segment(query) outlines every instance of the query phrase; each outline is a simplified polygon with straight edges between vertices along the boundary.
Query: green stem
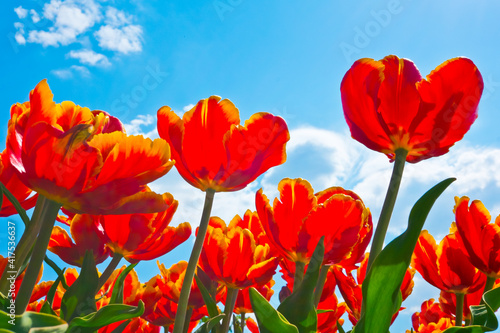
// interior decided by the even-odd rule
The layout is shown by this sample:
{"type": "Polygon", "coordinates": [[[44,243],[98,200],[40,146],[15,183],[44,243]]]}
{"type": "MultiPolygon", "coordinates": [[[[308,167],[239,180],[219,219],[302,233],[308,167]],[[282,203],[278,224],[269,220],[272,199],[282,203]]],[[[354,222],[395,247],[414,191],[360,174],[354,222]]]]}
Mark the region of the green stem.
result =
{"type": "Polygon", "coordinates": [[[184,332],[182,333],[188,333],[192,315],[194,309],[193,307],[189,307],[186,312],[186,315],[184,325],[184,332]]]}
{"type": "MultiPolygon", "coordinates": [[[[37,201],[32,217],[31,221],[24,231],[15,249],[13,258],[15,259],[15,268],[11,271],[16,271],[18,277],[21,273],[20,270],[28,257],[35,241],[39,233],[42,222],[40,216],[47,200],[43,195],[39,195],[37,201]]],[[[7,294],[9,287],[9,281],[7,280],[8,274],[4,274],[1,278],[0,283],[0,290],[3,294],[7,294]]]]}
{"type": "Polygon", "coordinates": [[[463,312],[464,302],[464,298],[465,294],[461,293],[456,293],[456,313],[455,326],[457,326],[461,327],[462,325],[463,312]]]}
{"type": "Polygon", "coordinates": [[[395,151],[395,159],[393,171],[389,185],[378,222],[373,239],[367,266],[367,271],[368,273],[373,263],[373,262],[381,251],[382,250],[385,238],[396,200],[400,185],[408,151],[400,148],[395,151]]]}
{"type": "Polygon", "coordinates": [[[215,190],[211,189],[207,189],[206,192],[204,207],[198,231],[191,255],[187,267],[179,300],[178,307],[175,319],[173,333],[183,333],[183,327],[187,310],[189,297],[195,272],[201,252],[208,227],[208,224],[215,194],[215,190]]]}
{"type": "Polygon", "coordinates": [[[222,333],[227,333],[229,330],[230,322],[235,305],[237,297],[239,290],[233,288],[227,287],[226,299],[224,313],[225,313],[225,317],[223,318],[222,327],[222,333]]]}
{"type": "MultiPolygon", "coordinates": [[[[44,260],[54,224],[61,205],[49,199],[46,199],[39,217],[41,221],[40,231],[33,249],[32,254],[17,296],[16,299],[16,314],[22,314],[28,305],[33,290],[42,264],[44,260]]],[[[39,223],[36,219],[33,223],[39,223]]]]}
{"type": "Polygon", "coordinates": [[[291,292],[295,292],[298,287],[301,283],[303,279],[304,274],[305,264],[304,262],[296,261],[295,264],[295,271],[294,278],[293,291],[291,292]]]}
{"type": "Polygon", "coordinates": [[[244,332],[245,324],[246,324],[246,320],[245,316],[246,314],[247,313],[243,312],[241,314],[241,329],[242,333],[244,332]]]}
{"type": "Polygon", "coordinates": [[[329,270],[330,266],[323,265],[321,268],[317,284],[314,293],[314,297],[315,307],[317,308],[320,301],[324,286],[325,283],[327,278],[327,274],[329,270]]]}
{"type": "Polygon", "coordinates": [[[123,255],[116,253],[114,253],[111,261],[102,274],[99,279],[99,283],[98,286],[97,291],[99,291],[109,278],[117,267],[119,263],[123,257],[123,255]]]}
{"type": "MultiPolygon", "coordinates": [[[[495,283],[496,279],[497,278],[493,277],[487,276],[486,283],[484,288],[483,295],[487,292],[492,289],[495,283]]],[[[482,297],[481,299],[481,303],[479,304],[484,304],[484,301],[482,297]]]]}

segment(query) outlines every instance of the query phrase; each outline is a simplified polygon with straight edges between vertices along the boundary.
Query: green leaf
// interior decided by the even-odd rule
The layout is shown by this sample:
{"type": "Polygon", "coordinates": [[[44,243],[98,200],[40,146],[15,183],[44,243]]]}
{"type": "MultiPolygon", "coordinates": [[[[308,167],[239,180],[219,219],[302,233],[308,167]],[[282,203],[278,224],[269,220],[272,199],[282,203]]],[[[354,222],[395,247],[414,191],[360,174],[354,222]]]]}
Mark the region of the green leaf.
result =
{"type": "Polygon", "coordinates": [[[7,198],[12,204],[18,213],[26,227],[30,224],[30,220],[25,210],[24,210],[19,202],[15,196],[6,188],[4,184],[0,182],[0,196],[2,200],[1,202],[0,200],[0,208],[3,201],[3,196],[4,194],[7,198]]]}
{"type": "Polygon", "coordinates": [[[68,322],[71,322],[73,318],[87,315],[96,311],[95,295],[98,288],[98,275],[92,251],[86,251],[79,277],[77,279],[67,290],[64,295],[61,302],[61,317],[68,322]]]}
{"type": "Polygon", "coordinates": [[[498,329],[499,325],[497,317],[496,318],[495,313],[500,307],[500,287],[486,292],[483,296],[483,304],[475,306],[471,306],[471,325],[466,327],[456,327],[450,328],[444,331],[446,333],[452,333],[456,332],[465,333],[478,333],[494,331],[498,329]]]}
{"type": "Polygon", "coordinates": [[[139,263],[135,263],[130,265],[123,270],[118,277],[115,282],[109,304],[122,304],[123,302],[123,288],[125,279],[130,271],[134,269],[134,267],[139,263]]]}
{"type": "Polygon", "coordinates": [[[317,331],[317,314],[314,303],[314,292],[318,279],[321,266],[323,261],[324,251],[324,241],[323,236],[318,243],[312,256],[303,280],[297,289],[280,304],[277,310],[291,323],[297,327],[300,333],[311,333],[317,331]]]}
{"type": "Polygon", "coordinates": [[[7,307],[9,306],[10,302],[9,298],[2,293],[0,291],[0,311],[8,311],[7,307]]]}
{"type": "Polygon", "coordinates": [[[64,274],[65,268],[59,273],[58,277],[53,284],[49,290],[47,294],[47,301],[50,301],[48,302],[53,303],[53,299],[54,299],[57,288],[60,282],[64,281],[64,283],[63,284],[67,286],[65,280],[64,274]]]}
{"type": "Polygon", "coordinates": [[[401,303],[401,294],[400,289],[406,270],[410,263],[412,254],[425,221],[430,210],[437,199],[442,193],[455,179],[451,178],[443,181],[435,186],[423,195],[413,207],[410,213],[407,230],[388,244],[376,258],[371,269],[367,274],[362,286],[363,296],[363,301],[365,305],[363,314],[353,331],[356,333],[386,333],[388,332],[393,314],[398,311],[401,303]]]}
{"type": "Polygon", "coordinates": [[[199,289],[202,295],[204,301],[207,307],[208,312],[210,317],[212,318],[217,317],[220,313],[215,301],[212,297],[207,289],[196,273],[195,278],[196,282],[199,289]]]}
{"type": "Polygon", "coordinates": [[[124,320],[130,319],[141,316],[144,312],[144,303],[140,300],[137,307],[123,304],[109,304],[103,307],[98,311],[83,317],[74,318],[70,323],[68,332],[73,332],[90,333],[107,325],[124,320]]]}
{"type": "Polygon", "coordinates": [[[62,333],[66,332],[68,325],[65,321],[56,316],[42,313],[32,312],[26,312],[22,315],[14,316],[0,310],[0,332],[25,333],[62,333]]]}
{"type": "Polygon", "coordinates": [[[45,301],[41,308],[39,312],[42,313],[48,314],[56,316],[58,315],[52,310],[51,302],[47,301],[45,301]]]}
{"type": "Polygon", "coordinates": [[[197,333],[207,333],[211,331],[216,325],[218,325],[222,318],[223,319],[225,316],[225,314],[220,314],[216,316],[209,319],[200,327],[194,332],[197,333]]]}
{"type": "Polygon", "coordinates": [[[261,333],[274,333],[278,332],[283,333],[299,333],[297,327],[289,323],[285,317],[279,312],[270,305],[269,303],[255,288],[251,287],[249,291],[250,300],[258,323],[259,329],[261,333]]]}

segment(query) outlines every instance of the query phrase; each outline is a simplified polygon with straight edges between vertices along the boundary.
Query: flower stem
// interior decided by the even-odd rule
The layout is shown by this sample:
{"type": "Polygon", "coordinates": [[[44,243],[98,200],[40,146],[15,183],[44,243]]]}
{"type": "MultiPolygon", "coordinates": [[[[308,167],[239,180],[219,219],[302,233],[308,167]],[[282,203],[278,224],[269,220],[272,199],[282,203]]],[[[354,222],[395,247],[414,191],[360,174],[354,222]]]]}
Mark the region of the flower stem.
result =
{"type": "MultiPolygon", "coordinates": [[[[20,270],[23,266],[23,264],[28,257],[38,234],[39,233],[42,220],[40,219],[40,215],[47,200],[43,195],[39,195],[37,201],[32,217],[31,221],[26,227],[15,249],[13,258],[15,258],[15,268],[10,271],[16,271],[18,277],[21,273],[20,270]]],[[[8,274],[4,274],[1,278],[0,285],[0,290],[3,294],[7,294],[9,287],[9,283],[7,279],[8,274]]]]}
{"type": "Polygon", "coordinates": [[[184,325],[184,332],[182,333],[188,333],[189,329],[189,325],[191,321],[192,314],[194,309],[193,307],[189,307],[186,312],[185,320],[184,325]]]}
{"type": "Polygon", "coordinates": [[[204,207],[198,231],[193,249],[187,267],[179,300],[178,307],[175,319],[173,333],[182,333],[187,310],[189,297],[194,276],[203,245],[207,230],[215,193],[215,190],[211,189],[207,189],[206,192],[204,207]]]}
{"type": "Polygon", "coordinates": [[[367,272],[369,271],[374,261],[382,249],[389,224],[392,214],[402,178],[405,163],[408,151],[400,148],[395,151],[395,159],[393,171],[383,205],[370,250],[370,254],[367,266],[367,272]]]}
{"type": "Polygon", "coordinates": [[[102,274],[99,279],[99,283],[98,286],[97,291],[99,291],[109,278],[117,267],[119,263],[123,257],[123,255],[116,253],[114,253],[111,261],[102,274]]]}
{"type": "Polygon", "coordinates": [[[464,298],[465,294],[461,293],[456,293],[456,313],[455,326],[457,326],[461,327],[462,325],[463,312],[464,302],[464,298]]]}
{"type": "Polygon", "coordinates": [[[245,314],[247,313],[243,312],[241,314],[241,325],[240,323],[242,333],[244,332],[246,321],[245,314]]]}
{"type": "Polygon", "coordinates": [[[295,264],[294,284],[293,285],[293,292],[295,292],[298,287],[301,283],[303,279],[304,274],[305,264],[304,262],[296,261],[295,264]]]}
{"type": "Polygon", "coordinates": [[[239,290],[233,288],[227,287],[226,299],[224,312],[225,316],[222,323],[222,333],[226,333],[229,331],[230,321],[232,317],[232,313],[234,309],[237,297],[239,290]]]}
{"type": "Polygon", "coordinates": [[[314,303],[316,308],[317,308],[320,301],[324,286],[325,282],[326,282],[327,276],[330,266],[323,265],[321,268],[317,284],[314,293],[314,303]]]}
{"type": "Polygon", "coordinates": [[[61,205],[60,204],[49,199],[45,199],[40,215],[35,217],[35,219],[31,224],[36,224],[40,223],[40,231],[36,240],[29,263],[27,267],[26,272],[20,287],[16,300],[16,314],[22,314],[28,305],[42,264],[44,259],[55,221],[61,205]],[[40,219],[41,223],[37,220],[40,219]]]}

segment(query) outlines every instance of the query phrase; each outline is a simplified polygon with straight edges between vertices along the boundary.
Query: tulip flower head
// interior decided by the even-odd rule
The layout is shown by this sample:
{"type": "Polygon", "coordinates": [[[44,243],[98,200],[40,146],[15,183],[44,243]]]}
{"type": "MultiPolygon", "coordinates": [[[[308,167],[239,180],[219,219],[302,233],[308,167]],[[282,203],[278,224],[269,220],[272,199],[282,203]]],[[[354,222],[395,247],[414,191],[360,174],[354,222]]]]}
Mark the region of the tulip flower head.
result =
{"type": "MultiPolygon", "coordinates": [[[[212,279],[230,288],[239,289],[243,289],[255,284],[260,285],[266,284],[270,280],[275,273],[280,258],[270,256],[270,245],[261,245],[256,243],[255,237],[249,229],[244,229],[232,223],[227,228],[224,221],[216,217],[211,217],[209,223],[207,233],[199,261],[199,265],[206,274],[212,279]]],[[[237,216],[233,220],[241,220],[241,217],[237,216]]]]}
{"type": "Polygon", "coordinates": [[[433,298],[423,302],[421,306],[421,312],[417,312],[412,315],[412,320],[414,332],[421,333],[435,333],[444,332],[446,329],[454,326],[454,320],[452,316],[442,311],[439,303],[435,303],[433,298]]]}
{"type": "Polygon", "coordinates": [[[167,105],[158,111],[158,130],[160,137],[166,140],[171,146],[173,159],[176,163],[176,167],[181,176],[190,184],[202,190],[212,189],[216,191],[235,191],[243,188],[271,167],[284,163],[286,159],[285,146],[290,137],[287,126],[283,119],[264,112],[254,114],[246,121],[244,125],[240,125],[239,111],[229,99],[222,100],[217,96],[212,96],[199,102],[180,119],[167,105]]]}
{"type": "Polygon", "coordinates": [[[500,216],[497,217],[494,223],[490,223],[491,219],[490,214],[481,201],[477,200],[472,201],[469,208],[469,198],[465,196],[461,198],[455,197],[456,204],[454,210],[456,217],[456,225],[461,243],[466,250],[466,254],[472,264],[489,277],[494,278],[500,278],[500,216]]]}
{"type": "Polygon", "coordinates": [[[477,117],[477,108],[484,86],[481,74],[472,61],[466,58],[454,58],[446,61],[430,73],[426,78],[422,78],[415,64],[407,59],[401,59],[392,54],[379,61],[366,58],[357,60],[346,73],[341,84],[342,103],[345,117],[353,138],[360,142],[370,149],[384,153],[393,161],[396,150],[403,149],[407,151],[406,161],[413,163],[432,157],[445,154],[455,142],[460,141],[477,117]]]}
{"type": "Polygon", "coordinates": [[[327,265],[336,264],[345,259],[350,258],[358,243],[362,243],[364,247],[360,252],[357,248],[354,256],[359,257],[369,243],[364,241],[371,236],[372,225],[370,212],[356,194],[338,187],[333,187],[315,194],[310,183],[302,179],[290,179],[286,178],[281,181],[278,186],[280,197],[275,199],[272,206],[261,188],[256,195],[256,206],[259,217],[269,239],[286,259],[296,262],[308,263],[318,242],[322,236],[325,236],[325,253],[323,263],[327,265]]]}
{"type": "Polygon", "coordinates": [[[137,136],[127,136],[118,120],[101,111],[91,111],[87,108],[78,106],[71,102],[55,103],[48,84],[43,79],[30,94],[30,103],[16,104],[11,109],[7,140],[7,153],[19,179],[28,187],[75,213],[105,214],[148,213],[163,211],[167,208],[161,196],[152,192],[142,192],[147,184],[166,174],[174,163],[170,158],[170,151],[167,143],[161,139],[152,140],[137,136]]]}
{"type": "Polygon", "coordinates": [[[438,246],[435,240],[426,230],[423,230],[418,240],[412,259],[412,267],[416,269],[428,283],[443,291],[464,294],[472,293],[484,286],[486,277],[470,263],[455,233],[450,234],[444,237],[438,246]]]}

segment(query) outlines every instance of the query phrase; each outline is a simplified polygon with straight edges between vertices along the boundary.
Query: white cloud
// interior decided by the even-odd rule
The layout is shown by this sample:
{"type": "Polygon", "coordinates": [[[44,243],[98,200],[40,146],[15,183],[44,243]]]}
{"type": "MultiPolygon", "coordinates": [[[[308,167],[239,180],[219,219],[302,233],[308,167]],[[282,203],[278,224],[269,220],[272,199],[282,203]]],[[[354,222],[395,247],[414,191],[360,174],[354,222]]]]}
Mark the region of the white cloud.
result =
{"type": "Polygon", "coordinates": [[[24,30],[24,24],[19,22],[15,22],[14,25],[15,29],[16,27],[15,39],[17,43],[21,45],[25,45],[26,44],[26,40],[24,36],[25,31],[24,30]]]}
{"type": "Polygon", "coordinates": [[[67,55],[71,58],[77,59],[83,64],[94,66],[109,66],[110,64],[108,58],[104,55],[96,52],[92,50],[84,49],[79,51],[71,50],[67,55]]]}
{"type": "Polygon", "coordinates": [[[84,66],[72,65],[70,68],[75,72],[79,73],[82,77],[89,77],[90,75],[90,71],[85,67],[84,66]]]}
{"type": "Polygon", "coordinates": [[[51,73],[52,74],[60,78],[61,79],[65,80],[69,79],[73,77],[73,72],[69,69],[58,69],[56,70],[52,70],[51,73]]]}
{"type": "Polygon", "coordinates": [[[191,104],[187,105],[183,107],[183,111],[186,112],[190,111],[195,105],[196,104],[191,104]]]}
{"type": "Polygon", "coordinates": [[[41,19],[38,13],[33,9],[32,10],[31,8],[30,13],[32,20],[32,22],[36,24],[37,23],[41,20],[41,19]]]}
{"type": "Polygon", "coordinates": [[[143,135],[144,133],[142,129],[143,126],[147,126],[153,124],[155,121],[155,117],[151,115],[139,115],[129,123],[124,124],[125,129],[128,135],[143,135]]]}
{"type": "Polygon", "coordinates": [[[128,25],[121,28],[117,28],[110,25],[103,25],[95,34],[95,35],[100,47],[125,54],[142,51],[142,35],[143,31],[141,26],[137,25],[128,25]]]}
{"type": "Polygon", "coordinates": [[[108,7],[106,10],[106,15],[105,22],[106,24],[111,26],[118,27],[128,24],[130,24],[132,20],[132,16],[128,15],[123,11],[121,11],[113,7],[108,7]]]}
{"type": "Polygon", "coordinates": [[[91,51],[93,42],[97,41],[100,48],[123,54],[142,52],[142,43],[143,27],[137,24],[132,24],[136,17],[112,6],[101,6],[104,1],[94,0],[51,0],[43,5],[43,10],[26,9],[21,6],[13,9],[19,18],[25,19],[29,14],[34,25],[44,19],[44,29],[35,29],[33,25],[25,31],[25,27],[19,22],[20,28],[16,26],[17,31],[14,36],[17,43],[21,45],[28,43],[40,44],[44,47],[56,47],[65,46],[75,43],[80,43],[84,48],[89,50],[72,51],[68,52],[68,57],[79,59],[82,64],[94,66],[109,66],[110,62],[107,57],[99,52],[91,51]],[[96,39],[92,42],[89,37],[96,39]]]}
{"type": "Polygon", "coordinates": [[[65,80],[73,78],[75,73],[80,75],[82,77],[88,77],[90,76],[90,72],[87,68],[83,66],[74,65],[69,68],[52,70],[51,73],[52,74],[58,77],[63,80],[65,80]]]}
{"type": "Polygon", "coordinates": [[[100,6],[93,0],[52,0],[44,6],[43,13],[43,17],[53,22],[53,26],[49,27],[48,30],[33,30],[29,32],[28,42],[41,44],[45,47],[50,46],[68,45],[76,41],[77,37],[85,32],[101,20],[100,6]]]}
{"type": "Polygon", "coordinates": [[[14,10],[17,15],[20,19],[26,18],[28,11],[21,6],[14,8],[14,10]]]}

